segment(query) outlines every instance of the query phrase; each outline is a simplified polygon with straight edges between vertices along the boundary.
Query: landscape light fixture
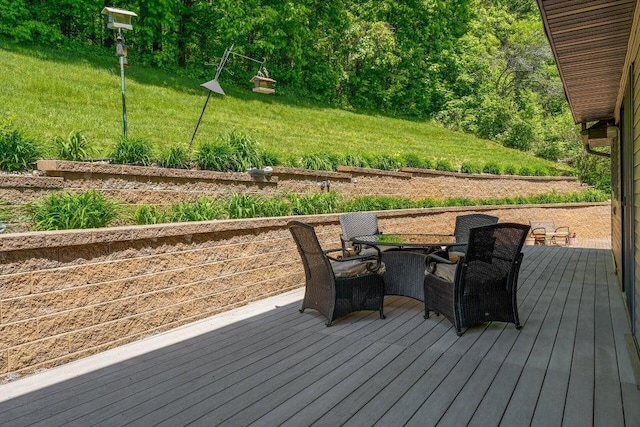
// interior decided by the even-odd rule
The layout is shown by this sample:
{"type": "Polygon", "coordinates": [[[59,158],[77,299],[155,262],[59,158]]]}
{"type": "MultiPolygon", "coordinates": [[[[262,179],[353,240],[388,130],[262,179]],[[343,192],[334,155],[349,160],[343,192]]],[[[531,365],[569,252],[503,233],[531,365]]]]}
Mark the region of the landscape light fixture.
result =
{"type": "Polygon", "coordinates": [[[125,139],[127,136],[127,124],[126,103],[125,68],[128,67],[127,57],[128,53],[128,47],[125,43],[124,36],[124,31],[133,29],[132,22],[132,18],[138,16],[136,13],[122,9],[110,7],[105,7],[101,13],[108,16],[107,28],[117,30],[116,37],[116,55],[119,59],[121,79],[122,112],[123,122],[123,134],[125,139]]]}
{"type": "Polygon", "coordinates": [[[259,60],[234,52],[233,51],[234,44],[230,47],[225,49],[218,65],[214,79],[200,85],[209,90],[206,100],[189,144],[189,149],[191,149],[194,140],[201,121],[212,93],[216,93],[224,96],[225,94],[218,81],[221,73],[225,66],[230,55],[238,56],[245,59],[258,63],[260,66],[257,73],[251,80],[254,84],[253,92],[265,94],[271,94],[275,93],[273,85],[277,82],[270,78],[268,70],[264,66],[266,59],[259,60]]]}

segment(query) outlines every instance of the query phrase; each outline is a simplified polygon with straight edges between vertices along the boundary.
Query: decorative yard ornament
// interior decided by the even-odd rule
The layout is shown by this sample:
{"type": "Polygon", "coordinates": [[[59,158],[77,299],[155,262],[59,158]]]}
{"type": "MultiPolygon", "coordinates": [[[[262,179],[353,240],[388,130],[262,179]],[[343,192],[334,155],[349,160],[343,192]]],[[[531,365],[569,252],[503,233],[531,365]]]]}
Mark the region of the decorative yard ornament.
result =
{"type": "Polygon", "coordinates": [[[230,55],[238,56],[243,58],[261,64],[255,76],[250,81],[254,83],[253,92],[265,94],[271,94],[275,93],[273,85],[277,82],[270,78],[268,70],[264,66],[266,59],[262,57],[262,61],[234,52],[233,51],[234,44],[230,47],[226,48],[217,67],[214,79],[200,85],[209,90],[209,92],[205,102],[191,139],[189,143],[189,150],[191,148],[201,121],[212,93],[216,93],[221,95],[225,95],[224,91],[218,81],[221,73],[225,66],[230,55]]]}

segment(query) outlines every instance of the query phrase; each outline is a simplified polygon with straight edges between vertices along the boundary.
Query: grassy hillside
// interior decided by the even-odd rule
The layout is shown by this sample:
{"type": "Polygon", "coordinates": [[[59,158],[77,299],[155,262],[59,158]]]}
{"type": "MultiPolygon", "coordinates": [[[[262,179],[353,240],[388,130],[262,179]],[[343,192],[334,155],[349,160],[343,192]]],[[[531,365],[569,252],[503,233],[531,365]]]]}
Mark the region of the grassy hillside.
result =
{"type": "MultiPolygon", "coordinates": [[[[255,137],[265,148],[283,156],[322,152],[345,154],[397,155],[411,153],[434,160],[447,159],[458,166],[463,162],[483,163],[493,161],[505,165],[554,168],[567,171],[567,166],[556,164],[465,134],[449,131],[433,123],[412,121],[362,114],[317,106],[279,94],[267,96],[252,93],[249,81],[246,87],[235,88],[226,83],[224,72],[220,80],[228,96],[212,95],[194,144],[215,139],[222,133],[239,130],[255,137]]],[[[116,56],[88,55],[76,52],[25,48],[2,42],[0,46],[1,63],[0,115],[12,115],[17,127],[47,147],[54,136],[65,136],[73,130],[82,130],[98,151],[94,157],[105,156],[122,134],[122,117],[119,70],[116,56]]],[[[189,142],[208,92],[199,86],[202,82],[135,66],[135,50],[128,61],[133,64],[126,72],[128,127],[129,136],[146,138],[159,147],[179,142],[189,142]]],[[[211,67],[211,79],[216,71],[211,67]]]]}

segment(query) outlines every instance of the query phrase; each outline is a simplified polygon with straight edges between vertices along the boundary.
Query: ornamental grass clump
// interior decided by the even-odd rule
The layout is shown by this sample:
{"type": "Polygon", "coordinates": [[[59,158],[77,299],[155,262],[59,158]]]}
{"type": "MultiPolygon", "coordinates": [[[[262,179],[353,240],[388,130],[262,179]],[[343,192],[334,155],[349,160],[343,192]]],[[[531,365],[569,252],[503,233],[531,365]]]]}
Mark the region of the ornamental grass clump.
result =
{"type": "Polygon", "coordinates": [[[122,137],[116,144],[113,150],[110,154],[111,162],[117,164],[125,164],[142,165],[147,166],[153,164],[153,146],[148,140],[141,138],[126,138],[122,137]]]}
{"type": "Polygon", "coordinates": [[[83,161],[89,158],[92,151],[88,140],[80,130],[72,130],[66,138],[58,136],[54,137],[53,141],[56,151],[58,159],[73,161],[83,161]]]}
{"type": "Polygon", "coordinates": [[[206,142],[200,145],[195,157],[195,162],[200,169],[227,172],[243,172],[253,167],[258,168],[265,166],[265,160],[273,161],[277,159],[272,155],[266,155],[260,149],[259,143],[254,138],[237,131],[233,131],[223,135],[214,142],[206,142]]]}
{"type": "Polygon", "coordinates": [[[23,171],[32,169],[32,164],[39,159],[41,154],[40,149],[34,140],[26,136],[20,131],[12,126],[12,118],[0,118],[0,170],[10,172],[23,171]]]}
{"type": "Polygon", "coordinates": [[[221,219],[225,217],[225,209],[223,203],[219,200],[206,197],[202,197],[194,202],[183,202],[171,204],[168,214],[168,218],[170,222],[208,221],[217,219],[221,219]]]}
{"type": "Polygon", "coordinates": [[[161,152],[158,160],[158,164],[163,167],[185,169],[189,168],[190,160],[189,151],[186,145],[181,143],[176,143],[166,148],[161,152]]]}
{"type": "Polygon", "coordinates": [[[133,220],[136,225],[142,225],[159,224],[169,222],[169,216],[166,211],[162,209],[155,205],[141,205],[134,210],[133,216],[133,220]]]}
{"type": "Polygon", "coordinates": [[[456,170],[453,166],[450,161],[443,159],[441,159],[436,162],[435,169],[439,171],[452,172],[456,172],[456,170]]]}
{"type": "Polygon", "coordinates": [[[500,165],[494,162],[487,162],[483,167],[483,172],[488,174],[499,175],[500,175],[502,171],[500,165]]]}
{"type": "Polygon", "coordinates": [[[234,193],[228,198],[226,206],[228,217],[232,219],[253,218],[263,216],[263,211],[262,207],[264,203],[264,199],[260,196],[256,195],[234,193]]]}
{"type": "Polygon", "coordinates": [[[106,198],[102,193],[93,190],[82,193],[54,193],[40,201],[26,206],[27,212],[34,224],[33,230],[61,230],[78,229],[99,228],[109,226],[117,217],[120,211],[118,204],[106,198]]]}
{"type": "Polygon", "coordinates": [[[462,173],[473,174],[478,174],[482,172],[482,168],[480,165],[473,163],[467,162],[463,162],[461,166],[461,171],[462,173]]]}
{"type": "Polygon", "coordinates": [[[303,154],[299,161],[299,166],[305,169],[311,170],[326,171],[333,171],[337,170],[337,166],[339,162],[334,161],[338,159],[336,159],[331,155],[327,153],[312,153],[310,154],[303,154]]]}

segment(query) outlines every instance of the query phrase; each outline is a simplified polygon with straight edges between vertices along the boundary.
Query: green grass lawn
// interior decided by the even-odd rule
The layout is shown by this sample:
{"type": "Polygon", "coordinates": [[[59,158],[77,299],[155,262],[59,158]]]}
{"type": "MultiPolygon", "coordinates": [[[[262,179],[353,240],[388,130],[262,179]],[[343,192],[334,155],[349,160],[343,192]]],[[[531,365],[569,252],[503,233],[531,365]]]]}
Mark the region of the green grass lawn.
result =
{"type": "MultiPolygon", "coordinates": [[[[491,161],[504,165],[523,166],[568,170],[566,166],[546,161],[474,136],[447,130],[429,121],[411,121],[317,106],[279,94],[263,95],[251,93],[251,82],[239,89],[226,83],[224,72],[220,81],[228,96],[212,95],[194,144],[215,140],[220,134],[235,130],[241,131],[254,137],[267,149],[283,156],[322,152],[341,154],[395,155],[411,153],[433,160],[446,159],[458,166],[463,162],[484,163],[491,161]]],[[[53,136],[65,137],[73,130],[82,130],[97,150],[94,157],[104,157],[122,134],[122,112],[119,68],[116,56],[79,57],[85,53],[26,48],[3,42],[0,48],[1,63],[0,115],[12,115],[16,126],[45,146],[52,147],[53,136]]],[[[134,52],[128,60],[133,65],[126,71],[128,136],[148,139],[158,148],[178,142],[189,142],[208,92],[198,85],[203,82],[136,66],[134,52]]],[[[216,71],[212,66],[211,79],[216,71]]]]}

